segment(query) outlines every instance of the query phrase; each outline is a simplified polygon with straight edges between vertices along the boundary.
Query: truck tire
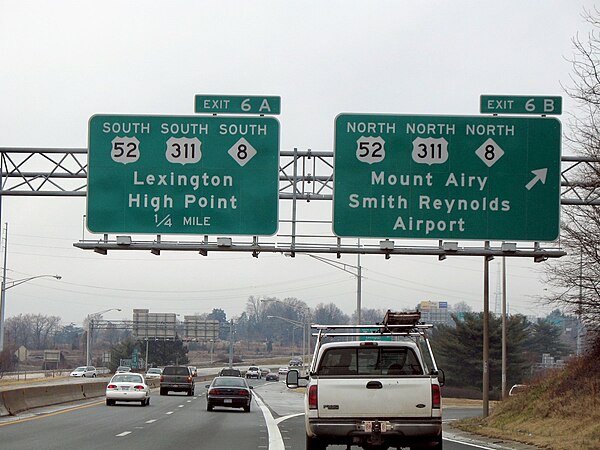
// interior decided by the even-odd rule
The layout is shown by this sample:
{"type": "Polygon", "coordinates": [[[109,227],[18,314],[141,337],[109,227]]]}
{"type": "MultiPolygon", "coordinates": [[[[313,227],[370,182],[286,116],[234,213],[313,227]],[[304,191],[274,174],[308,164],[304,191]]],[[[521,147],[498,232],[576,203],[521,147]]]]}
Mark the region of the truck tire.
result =
{"type": "Polygon", "coordinates": [[[325,443],[320,439],[316,437],[311,437],[307,435],[306,436],[306,447],[305,445],[306,450],[325,450],[327,446],[327,444],[325,443]]]}

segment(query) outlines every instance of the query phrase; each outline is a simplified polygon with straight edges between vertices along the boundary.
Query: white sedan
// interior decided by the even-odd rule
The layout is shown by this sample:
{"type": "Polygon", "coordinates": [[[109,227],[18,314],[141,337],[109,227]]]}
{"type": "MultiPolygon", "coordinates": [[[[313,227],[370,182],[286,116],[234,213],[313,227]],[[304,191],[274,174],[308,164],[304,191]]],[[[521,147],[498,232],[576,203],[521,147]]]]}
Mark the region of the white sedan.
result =
{"type": "Polygon", "coordinates": [[[142,407],[150,404],[150,389],[141,374],[131,373],[117,373],[112,377],[107,386],[106,391],[106,406],[114,406],[116,401],[125,402],[140,402],[142,407]]]}
{"type": "Polygon", "coordinates": [[[162,369],[158,368],[152,368],[148,369],[145,375],[145,378],[148,379],[160,379],[160,378],[162,374],[162,369]]]}

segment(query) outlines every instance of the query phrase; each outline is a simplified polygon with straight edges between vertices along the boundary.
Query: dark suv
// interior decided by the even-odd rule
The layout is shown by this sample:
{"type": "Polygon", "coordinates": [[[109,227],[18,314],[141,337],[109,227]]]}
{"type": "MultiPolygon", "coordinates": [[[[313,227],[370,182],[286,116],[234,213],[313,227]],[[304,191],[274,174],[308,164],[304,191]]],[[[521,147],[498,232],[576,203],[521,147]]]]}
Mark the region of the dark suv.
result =
{"type": "Polygon", "coordinates": [[[195,380],[188,366],[165,366],[160,379],[160,395],[167,395],[169,391],[186,391],[188,396],[192,396],[194,392],[195,380]]]}
{"type": "Polygon", "coordinates": [[[242,374],[240,370],[233,368],[224,368],[219,372],[218,376],[231,376],[242,377],[242,374]]]}

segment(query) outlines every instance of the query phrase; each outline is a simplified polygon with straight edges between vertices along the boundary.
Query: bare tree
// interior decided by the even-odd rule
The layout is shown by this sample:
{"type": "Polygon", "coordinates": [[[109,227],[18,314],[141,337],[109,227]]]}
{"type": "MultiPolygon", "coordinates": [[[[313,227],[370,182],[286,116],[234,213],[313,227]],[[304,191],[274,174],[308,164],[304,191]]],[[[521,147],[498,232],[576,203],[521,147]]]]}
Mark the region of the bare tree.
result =
{"type": "Polygon", "coordinates": [[[61,318],[56,316],[49,316],[38,314],[22,314],[9,318],[6,322],[6,326],[7,334],[11,343],[18,347],[22,345],[31,349],[46,349],[54,346],[54,335],[59,329],[61,318]]]}
{"type": "Polygon", "coordinates": [[[314,322],[318,324],[348,324],[350,320],[349,316],[342,311],[339,307],[333,303],[323,304],[325,303],[319,303],[316,307],[314,311],[314,322]]]}
{"type": "MultiPolygon", "coordinates": [[[[576,314],[584,321],[589,328],[599,330],[600,323],[600,208],[593,206],[567,206],[562,208],[561,243],[569,255],[547,265],[546,275],[548,283],[556,287],[558,293],[548,300],[563,307],[569,312],[576,314]]],[[[578,35],[573,38],[574,55],[570,61],[573,69],[569,86],[565,86],[566,93],[577,102],[576,112],[569,117],[569,130],[566,134],[566,143],[574,152],[584,156],[599,158],[600,152],[600,11],[595,9],[591,11],[584,11],[583,17],[591,27],[591,31],[584,37],[578,35]]],[[[600,186],[600,165],[591,162],[584,165],[579,165],[577,175],[581,184],[591,193],[600,186]]]]}

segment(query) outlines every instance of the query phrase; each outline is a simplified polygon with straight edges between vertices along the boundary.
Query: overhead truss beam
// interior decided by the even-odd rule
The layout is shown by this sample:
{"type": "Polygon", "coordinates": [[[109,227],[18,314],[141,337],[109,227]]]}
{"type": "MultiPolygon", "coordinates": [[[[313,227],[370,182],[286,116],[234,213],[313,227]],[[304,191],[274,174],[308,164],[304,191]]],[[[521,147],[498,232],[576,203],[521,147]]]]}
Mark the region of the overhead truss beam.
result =
{"type": "MultiPolygon", "coordinates": [[[[448,256],[528,256],[540,261],[565,255],[562,250],[540,248],[536,243],[536,248],[507,252],[499,247],[465,247],[449,251],[441,244],[437,247],[405,247],[393,246],[382,249],[376,245],[368,246],[344,245],[329,231],[328,236],[301,235],[297,233],[296,225],[301,222],[305,224],[311,223],[331,224],[331,219],[313,221],[309,220],[301,221],[294,215],[291,220],[281,220],[282,224],[291,224],[291,233],[278,235],[278,244],[258,243],[258,238],[252,238],[252,243],[234,244],[228,247],[208,242],[208,236],[201,242],[173,242],[161,241],[160,236],[153,242],[133,242],[128,245],[109,240],[108,236],[96,241],[81,241],[73,245],[79,248],[105,253],[109,250],[146,250],[158,255],[163,251],[192,251],[204,255],[216,251],[248,252],[257,257],[261,252],[298,253],[335,253],[339,256],[347,253],[358,254],[381,254],[388,258],[394,255],[432,255],[444,260],[448,256]],[[330,241],[337,239],[337,245],[322,244],[323,239],[330,241]],[[299,243],[302,237],[320,244],[299,243]]],[[[85,197],[87,192],[88,159],[86,148],[0,148],[0,196],[34,196],[85,197]]],[[[279,199],[298,201],[333,200],[333,151],[293,150],[280,151],[279,178],[279,199]]],[[[561,205],[600,206],[600,185],[581,178],[583,170],[592,169],[600,173],[600,158],[573,156],[563,156],[561,160],[561,205]]]]}

